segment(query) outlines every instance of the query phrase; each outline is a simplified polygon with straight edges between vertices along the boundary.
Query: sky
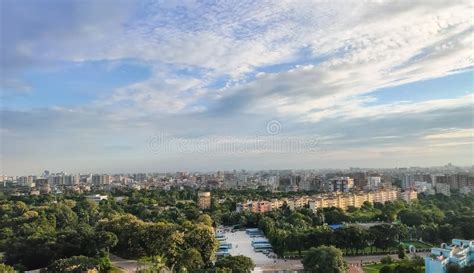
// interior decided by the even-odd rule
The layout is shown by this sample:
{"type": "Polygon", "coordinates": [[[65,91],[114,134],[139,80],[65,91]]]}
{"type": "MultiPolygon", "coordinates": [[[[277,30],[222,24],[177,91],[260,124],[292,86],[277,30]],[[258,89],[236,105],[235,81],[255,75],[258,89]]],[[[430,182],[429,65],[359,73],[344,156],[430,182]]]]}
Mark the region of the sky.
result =
{"type": "Polygon", "coordinates": [[[434,166],[449,163],[465,166],[473,165],[474,146],[473,1],[455,1],[221,1],[43,0],[6,0],[0,2],[0,131],[1,149],[0,174],[11,175],[40,174],[43,170],[77,172],[206,171],[212,170],[261,169],[434,166]]]}

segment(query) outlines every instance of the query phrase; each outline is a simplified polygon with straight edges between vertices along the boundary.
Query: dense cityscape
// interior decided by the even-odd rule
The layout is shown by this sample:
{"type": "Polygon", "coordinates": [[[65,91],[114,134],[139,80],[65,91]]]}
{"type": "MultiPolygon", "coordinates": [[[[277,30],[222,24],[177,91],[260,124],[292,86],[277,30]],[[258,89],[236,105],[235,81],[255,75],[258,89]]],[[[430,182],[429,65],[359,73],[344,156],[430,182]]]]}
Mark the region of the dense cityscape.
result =
{"type": "Polygon", "coordinates": [[[474,0],[373,0],[367,1],[283,0],[0,0],[0,273],[474,273],[474,0]]]}
{"type": "Polygon", "coordinates": [[[15,176],[2,176],[0,207],[2,216],[0,248],[6,263],[18,270],[33,270],[39,268],[46,272],[63,272],[66,267],[93,268],[106,272],[159,272],[248,272],[271,272],[308,270],[314,262],[319,266],[323,264],[316,256],[331,252],[341,269],[388,272],[438,272],[452,267],[460,272],[470,272],[469,264],[473,254],[473,242],[464,240],[474,237],[474,173],[471,167],[459,167],[449,164],[441,167],[422,168],[364,169],[227,171],[203,173],[182,172],[170,173],[103,174],[73,174],[45,171],[41,175],[15,176]],[[76,243],[66,243],[73,238],[76,243]]]}

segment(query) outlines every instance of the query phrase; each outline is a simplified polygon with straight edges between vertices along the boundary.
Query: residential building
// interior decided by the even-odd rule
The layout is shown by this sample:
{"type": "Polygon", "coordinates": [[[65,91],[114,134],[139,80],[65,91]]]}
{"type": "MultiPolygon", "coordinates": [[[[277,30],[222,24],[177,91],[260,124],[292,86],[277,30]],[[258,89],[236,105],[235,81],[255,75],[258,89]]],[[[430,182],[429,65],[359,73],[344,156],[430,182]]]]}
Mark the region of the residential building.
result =
{"type": "Polygon", "coordinates": [[[100,186],[109,185],[110,183],[110,179],[109,175],[105,174],[93,174],[91,180],[93,186],[100,186]]]}
{"type": "Polygon", "coordinates": [[[280,208],[285,204],[291,210],[302,208],[308,205],[311,210],[315,211],[319,208],[324,208],[337,207],[345,210],[351,207],[360,208],[365,202],[374,203],[383,203],[400,199],[410,202],[417,199],[417,192],[413,190],[407,190],[403,192],[391,188],[389,189],[381,189],[377,191],[344,193],[345,192],[337,192],[326,194],[322,194],[311,196],[304,196],[296,198],[291,198],[273,199],[269,202],[263,201],[249,201],[242,203],[238,203],[236,207],[236,211],[244,211],[265,212],[280,208]]]}
{"type": "Polygon", "coordinates": [[[198,205],[200,209],[209,209],[211,206],[211,193],[209,192],[198,192],[198,205]]]}
{"type": "Polygon", "coordinates": [[[381,177],[379,176],[369,176],[367,182],[367,187],[368,189],[373,190],[377,189],[378,187],[381,183],[381,177]]]}
{"type": "Polygon", "coordinates": [[[94,194],[96,195],[92,195],[86,196],[87,199],[95,202],[98,203],[103,200],[108,200],[108,196],[106,195],[94,194]]]}
{"type": "Polygon", "coordinates": [[[400,199],[407,201],[405,202],[410,202],[414,200],[417,200],[417,191],[413,190],[407,190],[400,192],[400,199]]]}
{"type": "Polygon", "coordinates": [[[328,192],[349,192],[349,190],[353,188],[354,184],[354,180],[352,178],[348,177],[335,177],[328,180],[325,187],[328,192]]]}
{"type": "Polygon", "coordinates": [[[451,195],[450,189],[450,185],[449,184],[441,183],[437,183],[435,187],[436,189],[436,193],[440,193],[444,195],[449,196],[451,195]]]}
{"type": "Polygon", "coordinates": [[[237,203],[236,208],[236,212],[250,211],[254,213],[264,213],[268,212],[272,210],[272,203],[268,201],[246,201],[248,202],[241,203],[237,203]]]}
{"type": "Polygon", "coordinates": [[[453,239],[451,246],[444,243],[438,248],[432,248],[430,255],[425,257],[425,273],[445,273],[448,264],[453,264],[457,265],[462,268],[469,265],[474,263],[474,240],[465,240],[453,239]]]}

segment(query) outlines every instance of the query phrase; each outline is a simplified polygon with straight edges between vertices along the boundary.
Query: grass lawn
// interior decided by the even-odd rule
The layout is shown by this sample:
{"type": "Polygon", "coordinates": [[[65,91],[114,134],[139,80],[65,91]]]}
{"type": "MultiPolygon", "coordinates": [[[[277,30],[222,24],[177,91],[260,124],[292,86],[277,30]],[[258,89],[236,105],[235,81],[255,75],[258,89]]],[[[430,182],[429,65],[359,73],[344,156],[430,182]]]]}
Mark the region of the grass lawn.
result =
{"type": "Polygon", "coordinates": [[[413,241],[403,241],[404,244],[408,249],[409,245],[413,245],[416,247],[414,248],[421,249],[431,248],[434,246],[430,244],[425,242],[413,241]]]}
{"type": "Polygon", "coordinates": [[[384,266],[385,266],[385,264],[377,263],[379,264],[375,264],[363,266],[363,269],[365,273],[379,273],[380,269],[384,266]]]}

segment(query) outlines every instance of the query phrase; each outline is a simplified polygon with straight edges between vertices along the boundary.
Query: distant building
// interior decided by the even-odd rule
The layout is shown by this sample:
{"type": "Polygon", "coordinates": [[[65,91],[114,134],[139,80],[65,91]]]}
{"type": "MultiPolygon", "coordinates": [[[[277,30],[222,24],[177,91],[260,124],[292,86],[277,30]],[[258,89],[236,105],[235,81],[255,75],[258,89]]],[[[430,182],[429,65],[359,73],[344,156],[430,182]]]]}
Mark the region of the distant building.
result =
{"type": "Polygon", "coordinates": [[[349,192],[349,190],[353,188],[354,184],[354,180],[352,178],[348,177],[336,177],[332,178],[326,182],[326,190],[330,192],[349,192]]]}
{"type": "Polygon", "coordinates": [[[431,183],[422,181],[416,181],[413,186],[414,189],[419,193],[433,194],[435,193],[431,183]]]}
{"type": "Polygon", "coordinates": [[[466,195],[471,193],[472,191],[470,187],[464,186],[459,189],[460,194],[462,194],[466,195]]]}
{"type": "Polygon", "coordinates": [[[377,188],[381,183],[381,177],[379,176],[369,176],[367,181],[367,188],[372,190],[377,189],[377,188]]]}
{"type": "Polygon", "coordinates": [[[48,194],[51,192],[51,188],[49,182],[48,184],[48,179],[41,178],[34,180],[35,186],[38,190],[39,190],[41,194],[48,194]]]}
{"type": "Polygon", "coordinates": [[[198,192],[198,205],[200,209],[209,209],[211,206],[211,193],[209,192],[198,192]]]}
{"type": "Polygon", "coordinates": [[[411,175],[410,174],[406,174],[403,178],[402,180],[401,187],[402,189],[406,189],[412,187],[412,186],[414,182],[414,177],[411,175]]]}
{"type": "Polygon", "coordinates": [[[108,200],[108,196],[106,195],[94,194],[96,195],[92,195],[86,196],[87,199],[95,202],[98,203],[103,200],[108,200]]]}
{"type": "Polygon", "coordinates": [[[435,189],[436,187],[436,193],[440,193],[444,195],[449,196],[451,195],[450,189],[450,185],[448,184],[441,183],[437,183],[435,189]]]}
{"type": "Polygon", "coordinates": [[[384,203],[390,201],[394,201],[398,199],[402,199],[410,202],[417,199],[417,192],[413,190],[408,190],[401,192],[393,188],[387,189],[380,189],[376,191],[362,192],[353,192],[349,193],[337,192],[326,194],[320,194],[312,196],[306,196],[291,198],[272,199],[271,201],[249,201],[242,203],[238,203],[236,206],[236,212],[246,211],[259,212],[265,212],[277,209],[282,207],[286,204],[289,210],[294,210],[308,206],[313,211],[323,208],[337,207],[345,210],[351,207],[360,208],[365,202],[374,203],[384,203]]]}
{"type": "Polygon", "coordinates": [[[464,267],[474,263],[474,241],[470,240],[465,240],[453,239],[451,246],[443,243],[440,248],[432,248],[430,255],[425,257],[425,273],[445,273],[448,264],[454,264],[460,267],[464,267]]]}
{"type": "Polygon", "coordinates": [[[109,185],[110,183],[110,179],[109,175],[105,174],[94,174],[96,175],[92,175],[91,181],[93,186],[98,186],[109,185]]]}
{"type": "Polygon", "coordinates": [[[254,213],[263,213],[268,212],[272,210],[272,203],[268,201],[247,201],[249,202],[237,203],[236,206],[236,212],[250,211],[254,213]]]}
{"type": "Polygon", "coordinates": [[[417,191],[413,190],[407,190],[400,192],[400,199],[407,201],[405,202],[410,202],[414,200],[417,200],[417,191]]]}

